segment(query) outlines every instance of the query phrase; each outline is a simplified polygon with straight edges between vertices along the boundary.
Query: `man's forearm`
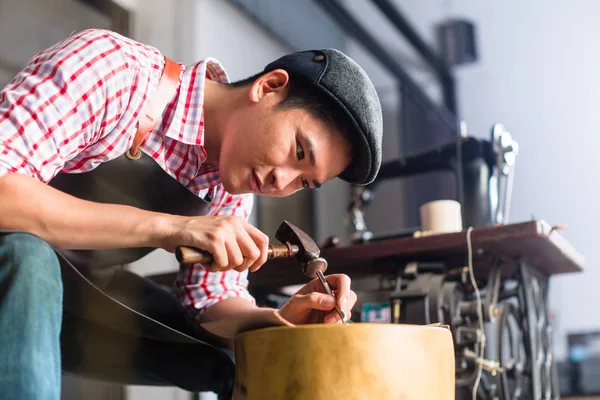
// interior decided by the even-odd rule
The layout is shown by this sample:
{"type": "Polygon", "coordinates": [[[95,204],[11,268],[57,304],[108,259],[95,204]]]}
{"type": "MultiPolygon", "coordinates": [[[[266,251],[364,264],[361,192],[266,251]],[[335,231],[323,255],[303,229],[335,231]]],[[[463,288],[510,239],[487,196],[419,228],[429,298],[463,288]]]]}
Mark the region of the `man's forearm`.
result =
{"type": "Polygon", "coordinates": [[[240,317],[247,317],[253,314],[265,313],[273,312],[274,309],[258,307],[250,301],[243,298],[235,297],[231,297],[220,301],[206,309],[201,317],[201,323],[205,323],[215,321],[240,317]]]}
{"type": "Polygon", "coordinates": [[[139,247],[160,247],[161,214],[146,211],[127,206],[96,203],[82,200],[59,191],[30,177],[13,173],[0,178],[0,229],[27,231],[38,236],[57,247],[76,249],[89,249],[139,247]]]}

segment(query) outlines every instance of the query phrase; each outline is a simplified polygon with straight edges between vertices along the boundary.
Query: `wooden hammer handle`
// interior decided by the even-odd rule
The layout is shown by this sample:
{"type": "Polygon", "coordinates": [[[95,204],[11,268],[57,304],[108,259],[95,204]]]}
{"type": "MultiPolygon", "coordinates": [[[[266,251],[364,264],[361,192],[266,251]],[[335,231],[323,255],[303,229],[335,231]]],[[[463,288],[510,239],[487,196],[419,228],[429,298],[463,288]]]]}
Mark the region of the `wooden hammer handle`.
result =
{"type": "MultiPolygon", "coordinates": [[[[178,246],[175,253],[178,262],[184,264],[199,263],[208,264],[213,261],[213,257],[211,253],[200,249],[184,246],[178,246]]],[[[297,254],[299,250],[298,245],[293,245],[289,244],[281,244],[269,245],[268,250],[268,259],[275,258],[291,257],[297,254]]]]}

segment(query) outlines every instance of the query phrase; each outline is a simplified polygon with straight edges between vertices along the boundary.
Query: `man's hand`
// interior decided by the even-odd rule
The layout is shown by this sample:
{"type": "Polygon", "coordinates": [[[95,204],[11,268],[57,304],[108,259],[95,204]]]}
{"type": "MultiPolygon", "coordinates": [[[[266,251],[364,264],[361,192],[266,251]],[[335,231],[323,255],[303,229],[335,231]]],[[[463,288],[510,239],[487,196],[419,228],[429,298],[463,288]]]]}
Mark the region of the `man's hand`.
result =
{"type": "Polygon", "coordinates": [[[336,301],[339,308],[350,318],[351,314],[351,310],[357,300],[356,294],[350,289],[351,281],[347,275],[343,274],[326,275],[326,279],[336,296],[335,298],[327,294],[317,277],[303,287],[284,304],[279,311],[282,317],[294,324],[325,323],[341,323],[341,320],[334,308],[336,301]]]}
{"type": "Polygon", "coordinates": [[[253,272],[259,269],[267,260],[269,238],[261,231],[239,217],[233,216],[202,216],[198,217],[175,217],[168,222],[162,248],[173,253],[178,245],[195,247],[210,252],[215,260],[209,265],[204,266],[211,272],[232,270],[242,271],[249,269],[253,272]]]}

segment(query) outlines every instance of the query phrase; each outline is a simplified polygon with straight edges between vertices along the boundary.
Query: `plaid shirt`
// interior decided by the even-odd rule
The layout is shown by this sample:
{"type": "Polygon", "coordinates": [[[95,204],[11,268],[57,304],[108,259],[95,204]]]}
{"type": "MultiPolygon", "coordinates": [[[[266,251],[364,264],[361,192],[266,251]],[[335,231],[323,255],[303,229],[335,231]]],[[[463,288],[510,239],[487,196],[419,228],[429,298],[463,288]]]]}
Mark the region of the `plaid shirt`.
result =
{"type": "MultiPolygon", "coordinates": [[[[0,177],[8,173],[21,173],[47,183],[59,172],[78,173],[92,170],[100,164],[121,156],[132,144],[139,114],[155,93],[164,65],[164,56],[156,49],[106,30],[87,30],[74,35],[33,57],[20,73],[0,93],[0,177]]],[[[247,219],[253,206],[253,195],[231,195],[222,187],[217,166],[205,164],[203,106],[205,78],[227,83],[227,75],[215,59],[207,59],[188,68],[181,66],[181,79],[177,94],[168,105],[162,119],[141,146],[141,150],[152,157],[163,169],[200,198],[210,194],[213,199],[208,215],[237,215],[247,219]]],[[[242,297],[254,302],[247,290],[247,274],[234,271],[210,273],[199,264],[180,266],[175,286],[180,304],[195,318],[209,306],[227,297],[242,297]]]]}

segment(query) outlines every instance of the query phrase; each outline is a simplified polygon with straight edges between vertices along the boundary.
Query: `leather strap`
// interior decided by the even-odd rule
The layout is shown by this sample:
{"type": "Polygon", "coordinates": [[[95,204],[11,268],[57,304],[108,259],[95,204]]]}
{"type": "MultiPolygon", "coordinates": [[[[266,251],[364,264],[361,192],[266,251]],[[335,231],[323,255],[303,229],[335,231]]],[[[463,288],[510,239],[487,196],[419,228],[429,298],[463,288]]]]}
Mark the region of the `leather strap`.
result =
{"type": "Polygon", "coordinates": [[[157,90],[152,99],[143,111],[138,123],[137,131],[131,148],[126,152],[126,156],[130,159],[134,160],[139,159],[141,154],[139,148],[145,140],[150,132],[155,128],[161,117],[165,109],[167,104],[174,96],[178,86],[180,78],[180,65],[165,56],[165,66],[159,82],[157,90]]]}

